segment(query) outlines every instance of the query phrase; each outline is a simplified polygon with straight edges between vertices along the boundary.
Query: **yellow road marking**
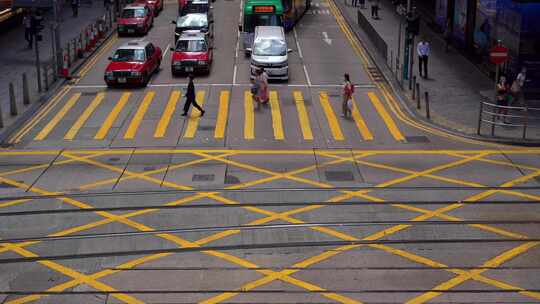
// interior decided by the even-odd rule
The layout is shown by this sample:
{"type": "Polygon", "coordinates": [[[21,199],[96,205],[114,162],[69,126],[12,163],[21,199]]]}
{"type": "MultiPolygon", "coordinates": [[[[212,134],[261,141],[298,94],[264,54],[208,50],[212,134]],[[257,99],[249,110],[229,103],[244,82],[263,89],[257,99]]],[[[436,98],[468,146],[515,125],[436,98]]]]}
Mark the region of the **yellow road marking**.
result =
{"type": "Polygon", "coordinates": [[[100,104],[104,98],[105,94],[104,92],[100,92],[94,99],[75,123],[66,134],[64,137],[65,140],[73,140],[76,135],[81,128],[84,124],[89,118],[94,111],[100,104]]]}
{"type": "Polygon", "coordinates": [[[29,201],[31,201],[31,199],[18,199],[16,200],[12,200],[7,202],[1,203],[0,204],[0,208],[3,208],[19,204],[29,201]]]}
{"type": "Polygon", "coordinates": [[[221,91],[220,93],[220,97],[218,115],[214,134],[214,138],[219,139],[225,138],[224,137],[227,122],[228,112],[230,93],[229,91],[221,91]]]}
{"type": "Polygon", "coordinates": [[[363,139],[367,141],[369,140],[373,140],[373,136],[368,127],[360,112],[356,103],[353,96],[352,101],[353,105],[352,114],[353,119],[357,127],[357,128],[361,134],[363,139]]]}
{"type": "Polygon", "coordinates": [[[249,140],[255,139],[254,138],[254,132],[255,134],[254,125],[255,127],[254,120],[254,110],[252,96],[251,92],[247,91],[245,91],[244,96],[244,139],[249,140]]]}
{"type": "Polygon", "coordinates": [[[293,94],[294,99],[297,110],[299,122],[300,124],[304,140],[313,140],[313,136],[310,124],[309,116],[308,116],[303,96],[301,92],[302,91],[294,91],[293,94]]]}
{"type": "Polygon", "coordinates": [[[94,138],[94,139],[98,140],[102,140],[106,137],[108,132],[112,126],[114,122],[126,104],[131,94],[131,92],[126,92],[124,93],[123,93],[120,99],[110,113],[101,127],[96,134],[94,138]]]}
{"type": "Polygon", "coordinates": [[[124,135],[124,139],[133,139],[135,136],[139,126],[143,119],[145,114],[153,100],[155,95],[155,91],[149,91],[145,96],[137,111],[131,121],[124,135]]]}
{"type": "MultiPolygon", "coordinates": [[[[183,137],[186,138],[194,138],[201,116],[199,115],[196,116],[190,115],[188,120],[188,124],[185,132],[183,137]]],[[[204,103],[205,99],[205,91],[198,91],[196,95],[196,100],[198,104],[202,107],[204,103]]],[[[193,110],[192,113],[193,115],[193,110]]]]}
{"type": "Polygon", "coordinates": [[[68,112],[75,104],[77,102],[81,95],[81,93],[75,93],[67,102],[61,109],[37,135],[37,136],[33,139],[37,141],[45,139],[48,135],[56,126],[60,121],[68,112]]]}
{"type": "Polygon", "coordinates": [[[167,130],[168,126],[176,108],[176,106],[181,95],[181,91],[177,90],[173,90],[170,96],[164,112],[161,117],[154,134],[154,138],[163,138],[167,130]]]}
{"type": "Polygon", "coordinates": [[[375,93],[370,92],[369,91],[368,96],[370,100],[376,109],[381,118],[382,118],[388,129],[396,141],[403,141],[404,137],[401,133],[394,121],[384,107],[375,93]]]}
{"type": "Polygon", "coordinates": [[[277,140],[283,140],[284,138],[284,134],[283,130],[281,114],[280,109],[277,92],[275,91],[270,91],[269,96],[271,108],[272,122],[274,134],[274,138],[277,140]]]}
{"type": "Polygon", "coordinates": [[[326,92],[320,92],[319,95],[319,99],[322,107],[326,116],[328,124],[334,139],[337,140],[344,140],[344,137],[339,124],[337,120],[336,116],[329,102],[328,96],[326,92]]]}

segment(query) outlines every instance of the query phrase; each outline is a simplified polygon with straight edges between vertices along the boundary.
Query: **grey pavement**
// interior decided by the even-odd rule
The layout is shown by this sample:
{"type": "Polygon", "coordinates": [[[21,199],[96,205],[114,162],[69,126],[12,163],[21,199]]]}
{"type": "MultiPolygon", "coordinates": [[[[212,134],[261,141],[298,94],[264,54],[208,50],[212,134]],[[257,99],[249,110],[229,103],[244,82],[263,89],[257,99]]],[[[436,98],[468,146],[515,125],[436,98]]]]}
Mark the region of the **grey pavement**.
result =
{"type": "MultiPolygon", "coordinates": [[[[421,78],[418,73],[418,56],[414,58],[414,73],[419,81],[422,94],[422,107],[417,113],[425,117],[423,102],[424,92],[428,90],[430,98],[431,120],[439,126],[470,135],[476,135],[479,109],[479,102],[492,100],[494,95],[494,82],[452,46],[446,53],[444,40],[441,34],[435,32],[422,22],[420,35],[426,38],[431,43],[431,53],[429,60],[428,79],[421,78]]],[[[345,18],[356,33],[360,35],[364,43],[369,39],[369,44],[374,49],[377,42],[367,34],[371,29],[359,25],[357,21],[357,12],[361,13],[372,28],[387,45],[386,62],[380,51],[372,49],[372,54],[379,58],[380,67],[384,67],[389,72],[391,71],[396,81],[400,82],[402,77],[396,77],[395,59],[398,53],[400,20],[403,18],[396,13],[395,6],[389,1],[380,1],[379,19],[371,18],[370,2],[366,1],[365,9],[351,7],[350,1],[338,0],[337,4],[345,18]]],[[[536,120],[530,119],[526,137],[536,141],[540,140],[540,111],[529,111],[536,120]]],[[[522,135],[522,128],[506,126],[496,126],[495,136],[502,138],[513,138],[519,141],[522,135]]],[[[416,110],[416,102],[412,100],[412,92],[408,90],[408,83],[406,80],[402,85],[410,109],[416,110]]],[[[482,128],[482,134],[490,138],[490,127],[484,124],[482,128]]],[[[512,123],[517,124],[521,122],[519,118],[514,118],[512,123]]],[[[509,114],[522,115],[521,110],[509,114]]],[[[539,107],[538,102],[529,106],[539,107]]],[[[403,61],[403,50],[399,60],[403,61]]],[[[400,45],[403,49],[403,40],[400,45]]],[[[404,23],[401,30],[405,29],[404,23]]],[[[416,56],[416,44],[414,50],[416,56]]]]}
{"type": "MultiPolygon", "coordinates": [[[[30,106],[23,105],[22,79],[23,72],[27,74],[31,100],[31,104],[37,102],[41,96],[38,91],[35,61],[35,50],[27,49],[27,43],[24,37],[24,26],[21,24],[0,33],[0,44],[2,48],[0,55],[0,66],[2,66],[2,72],[0,76],[0,105],[2,108],[3,116],[6,127],[15,122],[30,106]],[[19,116],[10,116],[9,111],[9,85],[10,81],[14,83],[19,116]]],[[[61,45],[64,46],[68,41],[77,37],[83,29],[105,13],[105,9],[102,1],[93,1],[81,1],[78,17],[72,17],[71,7],[67,4],[62,6],[61,15],[61,45]]],[[[50,62],[52,56],[51,29],[52,11],[48,11],[43,14],[45,28],[42,32],[43,40],[39,43],[40,59],[41,63],[50,62]]]]}

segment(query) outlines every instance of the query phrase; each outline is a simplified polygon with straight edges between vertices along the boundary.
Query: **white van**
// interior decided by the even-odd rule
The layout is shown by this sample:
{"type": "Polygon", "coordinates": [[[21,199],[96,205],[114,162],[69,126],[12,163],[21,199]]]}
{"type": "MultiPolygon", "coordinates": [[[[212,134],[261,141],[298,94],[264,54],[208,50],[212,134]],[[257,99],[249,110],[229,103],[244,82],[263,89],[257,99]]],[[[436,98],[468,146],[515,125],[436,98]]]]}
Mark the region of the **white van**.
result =
{"type": "Polygon", "coordinates": [[[288,53],[292,51],[287,46],[283,27],[277,26],[256,26],[253,41],[251,49],[247,49],[251,54],[250,64],[251,76],[253,79],[260,68],[264,68],[267,74],[269,79],[284,80],[288,80],[288,53]]]}

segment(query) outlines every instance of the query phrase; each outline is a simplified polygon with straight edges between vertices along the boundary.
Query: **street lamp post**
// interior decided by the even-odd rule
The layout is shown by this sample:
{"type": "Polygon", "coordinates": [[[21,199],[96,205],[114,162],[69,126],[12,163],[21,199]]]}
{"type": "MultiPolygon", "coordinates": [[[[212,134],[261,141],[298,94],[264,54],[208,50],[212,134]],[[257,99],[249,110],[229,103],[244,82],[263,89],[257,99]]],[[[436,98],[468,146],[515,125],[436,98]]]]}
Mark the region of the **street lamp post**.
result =
{"type": "Polygon", "coordinates": [[[60,19],[60,15],[58,11],[58,7],[59,3],[58,0],[53,0],[53,12],[54,18],[53,22],[54,32],[54,37],[55,41],[54,41],[56,53],[55,55],[56,61],[56,67],[55,74],[57,75],[61,74],[59,72],[60,67],[62,67],[62,53],[60,37],[60,25],[59,27],[60,19]]]}

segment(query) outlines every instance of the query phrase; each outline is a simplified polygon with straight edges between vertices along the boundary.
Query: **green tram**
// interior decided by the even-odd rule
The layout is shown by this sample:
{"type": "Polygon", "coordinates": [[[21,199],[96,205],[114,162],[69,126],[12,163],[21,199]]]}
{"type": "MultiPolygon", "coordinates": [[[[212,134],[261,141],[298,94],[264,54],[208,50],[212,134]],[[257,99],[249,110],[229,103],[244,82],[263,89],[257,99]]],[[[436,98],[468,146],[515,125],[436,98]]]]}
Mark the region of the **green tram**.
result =
{"type": "Polygon", "coordinates": [[[239,27],[243,44],[244,50],[250,47],[253,39],[254,30],[256,26],[283,26],[286,30],[290,30],[309,8],[312,0],[246,0],[243,7],[242,22],[239,27]]]}

